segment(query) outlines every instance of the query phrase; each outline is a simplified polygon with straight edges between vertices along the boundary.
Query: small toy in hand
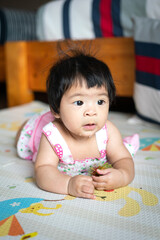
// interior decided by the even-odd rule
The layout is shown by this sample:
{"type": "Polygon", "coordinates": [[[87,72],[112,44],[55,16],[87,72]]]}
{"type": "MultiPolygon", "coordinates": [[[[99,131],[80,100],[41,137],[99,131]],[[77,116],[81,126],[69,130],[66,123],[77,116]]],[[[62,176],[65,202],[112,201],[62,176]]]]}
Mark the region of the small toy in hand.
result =
{"type": "Polygon", "coordinates": [[[112,165],[109,163],[107,162],[102,165],[97,167],[97,165],[92,167],[91,166],[90,173],[90,174],[95,176],[99,176],[102,174],[98,174],[97,169],[101,169],[99,170],[105,169],[112,168],[112,165]]]}

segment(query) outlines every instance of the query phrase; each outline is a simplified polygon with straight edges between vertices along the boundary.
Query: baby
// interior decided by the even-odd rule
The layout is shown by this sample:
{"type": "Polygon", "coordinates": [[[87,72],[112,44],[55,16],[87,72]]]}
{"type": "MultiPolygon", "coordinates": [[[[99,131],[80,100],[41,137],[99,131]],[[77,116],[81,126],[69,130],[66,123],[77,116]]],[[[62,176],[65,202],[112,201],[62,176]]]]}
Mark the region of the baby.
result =
{"type": "Polygon", "coordinates": [[[95,199],[94,190],[110,190],[128,185],[134,179],[134,165],[132,157],[138,149],[139,142],[138,135],[134,135],[130,138],[128,143],[123,141],[120,132],[113,123],[108,120],[108,116],[109,108],[115,97],[115,86],[109,69],[106,64],[92,56],[81,51],[72,51],[72,56],[66,56],[53,65],[48,76],[47,85],[48,99],[50,107],[50,111],[45,111],[34,116],[24,124],[17,136],[17,149],[18,155],[22,158],[34,161],[35,173],[37,185],[42,189],[55,193],[64,194],[69,194],[76,197],[95,199]],[[108,162],[111,164],[112,168],[96,170],[97,176],[89,175],[91,168],[101,166],[108,162]]]}

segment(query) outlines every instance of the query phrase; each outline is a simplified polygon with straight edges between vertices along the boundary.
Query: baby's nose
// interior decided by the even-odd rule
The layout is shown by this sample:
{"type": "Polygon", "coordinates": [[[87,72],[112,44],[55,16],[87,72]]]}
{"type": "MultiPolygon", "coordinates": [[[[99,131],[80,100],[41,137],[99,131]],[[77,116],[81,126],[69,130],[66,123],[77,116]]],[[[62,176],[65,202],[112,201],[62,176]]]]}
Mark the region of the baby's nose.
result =
{"type": "Polygon", "coordinates": [[[86,109],[85,113],[84,111],[84,116],[92,116],[96,115],[96,110],[93,108],[89,108],[91,109],[86,109]]]}

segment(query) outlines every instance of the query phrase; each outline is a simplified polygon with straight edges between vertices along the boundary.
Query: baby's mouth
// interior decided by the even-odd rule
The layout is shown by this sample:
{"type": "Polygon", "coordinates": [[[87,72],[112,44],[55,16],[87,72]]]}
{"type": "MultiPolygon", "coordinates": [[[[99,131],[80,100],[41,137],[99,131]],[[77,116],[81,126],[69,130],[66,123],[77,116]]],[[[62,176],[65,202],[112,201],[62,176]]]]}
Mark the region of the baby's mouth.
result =
{"type": "Polygon", "coordinates": [[[88,123],[90,124],[85,124],[84,127],[86,130],[94,130],[96,126],[96,124],[94,123],[88,123]]]}

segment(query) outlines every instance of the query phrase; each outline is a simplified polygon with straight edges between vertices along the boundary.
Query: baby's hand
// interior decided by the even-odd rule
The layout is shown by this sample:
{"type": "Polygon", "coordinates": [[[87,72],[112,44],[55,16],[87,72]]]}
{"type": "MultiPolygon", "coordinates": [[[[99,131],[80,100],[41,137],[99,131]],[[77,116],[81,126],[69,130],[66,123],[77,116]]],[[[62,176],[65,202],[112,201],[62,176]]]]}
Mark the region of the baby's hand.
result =
{"type": "Polygon", "coordinates": [[[115,189],[121,187],[125,185],[125,174],[123,174],[123,172],[117,169],[111,168],[109,169],[105,169],[103,170],[97,169],[97,173],[99,174],[98,178],[97,176],[92,176],[94,187],[98,190],[108,190],[115,189]]]}
{"type": "Polygon", "coordinates": [[[76,197],[80,197],[84,198],[95,199],[94,192],[94,187],[92,177],[86,176],[78,175],[73,177],[69,180],[68,187],[68,194],[69,194],[76,197]]]}

